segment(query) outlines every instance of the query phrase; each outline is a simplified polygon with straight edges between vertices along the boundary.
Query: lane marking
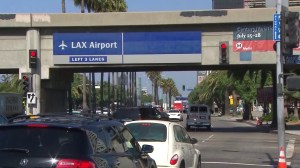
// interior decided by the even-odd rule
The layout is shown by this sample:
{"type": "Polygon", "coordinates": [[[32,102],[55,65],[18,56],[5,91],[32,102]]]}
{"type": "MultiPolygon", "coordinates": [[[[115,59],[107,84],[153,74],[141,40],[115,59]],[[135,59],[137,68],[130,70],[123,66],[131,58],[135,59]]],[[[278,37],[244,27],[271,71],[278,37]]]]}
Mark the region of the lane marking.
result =
{"type": "Polygon", "coordinates": [[[294,153],[294,148],[295,144],[294,146],[296,139],[294,138],[290,138],[292,139],[289,139],[286,151],[286,158],[290,159],[291,158],[293,157],[294,153]]]}
{"type": "Polygon", "coordinates": [[[213,134],[211,135],[207,138],[201,141],[204,142],[210,140],[214,135],[213,134]]]}
{"type": "Polygon", "coordinates": [[[276,165],[267,165],[253,164],[242,163],[238,163],[224,162],[201,162],[204,164],[220,164],[235,165],[250,166],[266,167],[273,167],[276,165]]]}

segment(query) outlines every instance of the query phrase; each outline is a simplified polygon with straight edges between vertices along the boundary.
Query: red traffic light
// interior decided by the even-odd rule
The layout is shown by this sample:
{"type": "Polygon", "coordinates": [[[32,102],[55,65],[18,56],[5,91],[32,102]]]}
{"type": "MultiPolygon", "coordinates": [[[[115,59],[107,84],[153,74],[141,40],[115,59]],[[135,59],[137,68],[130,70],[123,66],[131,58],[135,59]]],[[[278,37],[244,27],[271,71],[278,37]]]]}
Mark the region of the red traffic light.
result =
{"type": "Polygon", "coordinates": [[[28,81],[29,80],[28,76],[24,76],[22,77],[24,81],[28,81]]]}
{"type": "Polygon", "coordinates": [[[221,46],[222,49],[226,49],[227,47],[226,43],[222,43],[221,46]]]}
{"type": "Polygon", "coordinates": [[[29,50],[29,53],[30,57],[36,57],[37,55],[37,50],[29,50]]]}

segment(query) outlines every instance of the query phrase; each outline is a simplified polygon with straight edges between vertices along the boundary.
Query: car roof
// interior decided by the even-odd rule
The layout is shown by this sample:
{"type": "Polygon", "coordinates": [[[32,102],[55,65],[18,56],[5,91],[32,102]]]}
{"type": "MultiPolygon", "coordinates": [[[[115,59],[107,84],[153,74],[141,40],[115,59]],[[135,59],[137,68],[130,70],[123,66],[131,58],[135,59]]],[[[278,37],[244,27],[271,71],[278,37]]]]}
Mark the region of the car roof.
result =
{"type": "Polygon", "coordinates": [[[208,105],[204,104],[193,104],[189,105],[189,107],[194,106],[201,106],[210,107],[208,105]]]}
{"type": "Polygon", "coordinates": [[[162,124],[167,126],[168,125],[178,125],[182,126],[181,125],[175,122],[160,120],[137,120],[135,121],[131,121],[123,123],[125,124],[125,125],[133,123],[157,123],[162,124]]]}
{"type": "Polygon", "coordinates": [[[44,124],[49,126],[62,127],[66,127],[71,128],[69,127],[78,128],[84,128],[96,126],[102,126],[117,125],[121,125],[123,124],[119,122],[110,118],[101,116],[96,117],[94,117],[98,115],[89,115],[91,116],[83,115],[62,114],[41,114],[37,115],[24,115],[11,118],[5,126],[14,126],[19,125],[17,126],[32,124],[44,124]]]}

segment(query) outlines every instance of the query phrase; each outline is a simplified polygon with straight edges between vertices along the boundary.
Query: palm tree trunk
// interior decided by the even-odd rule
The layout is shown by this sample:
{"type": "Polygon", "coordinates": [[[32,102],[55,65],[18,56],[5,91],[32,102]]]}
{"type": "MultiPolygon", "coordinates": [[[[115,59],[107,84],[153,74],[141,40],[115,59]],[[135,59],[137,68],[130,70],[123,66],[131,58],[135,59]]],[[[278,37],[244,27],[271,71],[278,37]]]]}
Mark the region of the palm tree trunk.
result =
{"type": "Polygon", "coordinates": [[[297,119],[299,119],[298,108],[297,103],[298,105],[298,101],[296,99],[294,102],[294,117],[297,119]]]}
{"type": "Polygon", "coordinates": [[[81,13],[84,13],[84,0],[81,0],[81,13]]]}
{"type": "Polygon", "coordinates": [[[172,94],[170,89],[169,92],[169,109],[171,109],[171,102],[172,104],[171,100],[171,96],[172,94]]]}
{"type": "Polygon", "coordinates": [[[110,116],[111,103],[111,99],[110,86],[110,72],[108,72],[108,116],[110,116]]]}
{"type": "Polygon", "coordinates": [[[66,13],[65,2],[65,0],[63,0],[61,1],[62,5],[62,13],[66,13]]]}
{"type": "Polygon", "coordinates": [[[83,73],[82,78],[83,82],[82,86],[83,90],[82,88],[83,100],[83,106],[82,104],[83,108],[83,109],[87,109],[87,98],[86,83],[86,75],[87,74],[83,73]]]}
{"type": "Polygon", "coordinates": [[[101,86],[100,84],[101,96],[100,104],[101,110],[101,114],[103,114],[103,108],[104,102],[103,104],[104,96],[104,89],[103,84],[104,86],[104,80],[103,82],[104,78],[104,72],[101,72],[101,86]]]}
{"type": "Polygon", "coordinates": [[[114,104],[115,100],[115,72],[112,72],[112,111],[116,110],[115,109],[115,102],[114,104]]]}

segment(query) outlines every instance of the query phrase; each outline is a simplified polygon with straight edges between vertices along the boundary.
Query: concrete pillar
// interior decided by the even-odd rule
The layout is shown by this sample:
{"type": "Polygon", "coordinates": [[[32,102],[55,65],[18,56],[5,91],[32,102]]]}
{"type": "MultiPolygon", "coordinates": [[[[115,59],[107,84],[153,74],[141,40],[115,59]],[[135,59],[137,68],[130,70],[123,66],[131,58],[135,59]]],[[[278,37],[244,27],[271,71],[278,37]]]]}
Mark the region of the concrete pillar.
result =
{"type": "Polygon", "coordinates": [[[48,79],[42,80],[41,87],[43,100],[41,106],[41,113],[52,113],[63,112],[67,112],[68,97],[67,93],[71,82],[72,82],[73,78],[73,73],[71,72],[67,72],[63,70],[52,70],[54,69],[50,70],[50,79],[48,79]]]}

